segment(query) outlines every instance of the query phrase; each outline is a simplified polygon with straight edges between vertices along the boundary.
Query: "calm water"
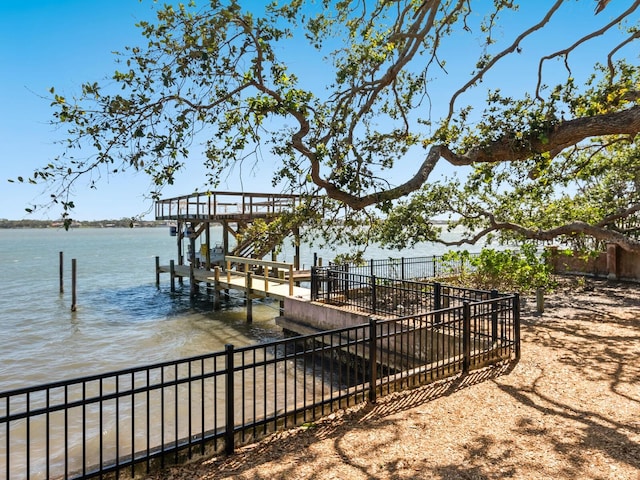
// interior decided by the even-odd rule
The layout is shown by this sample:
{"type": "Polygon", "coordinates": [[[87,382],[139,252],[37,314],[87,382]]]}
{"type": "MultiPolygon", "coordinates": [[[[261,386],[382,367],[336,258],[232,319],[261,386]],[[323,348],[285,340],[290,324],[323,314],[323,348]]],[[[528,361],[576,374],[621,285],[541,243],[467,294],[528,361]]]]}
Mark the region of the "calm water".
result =
{"type": "MultiPolygon", "coordinates": [[[[159,256],[163,265],[176,256],[175,237],[170,237],[167,228],[106,229],[75,229],[67,232],[61,229],[0,230],[0,330],[3,334],[0,352],[0,391],[186,357],[222,349],[225,344],[243,345],[279,338],[281,332],[274,322],[278,303],[255,302],[253,324],[246,325],[244,308],[239,300],[216,312],[205,299],[190,300],[187,285],[182,293],[170,294],[168,274],[162,276],[160,290],[155,287],[155,255],[159,256]],[[77,259],[77,311],[71,312],[71,258],[77,259]],[[65,294],[59,295],[59,251],[64,252],[65,294]]],[[[377,258],[442,254],[444,247],[424,245],[419,248],[404,252],[368,251],[367,257],[377,258]]],[[[301,262],[307,269],[312,262],[314,249],[302,246],[301,262]]],[[[339,252],[315,250],[319,256],[329,261],[339,252]]],[[[293,247],[287,246],[279,260],[292,261],[293,247]]],[[[211,242],[222,237],[214,229],[211,242]]]]}

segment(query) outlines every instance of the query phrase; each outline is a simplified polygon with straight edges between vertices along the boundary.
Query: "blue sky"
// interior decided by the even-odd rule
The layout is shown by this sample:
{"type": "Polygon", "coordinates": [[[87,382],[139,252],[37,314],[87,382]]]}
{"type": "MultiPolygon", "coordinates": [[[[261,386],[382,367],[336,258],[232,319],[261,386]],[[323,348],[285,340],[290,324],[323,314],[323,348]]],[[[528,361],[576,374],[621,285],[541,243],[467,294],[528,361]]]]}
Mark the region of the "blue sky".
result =
{"type": "MultiPolygon", "coordinates": [[[[43,165],[62,151],[61,147],[53,142],[65,132],[58,132],[48,123],[52,118],[52,111],[46,98],[50,87],[55,86],[57,92],[64,92],[70,96],[79,91],[83,81],[102,79],[114,70],[112,51],[122,49],[125,45],[138,42],[139,34],[134,25],[137,21],[151,16],[150,2],[140,3],[136,0],[113,0],[105,1],[83,0],[2,0],[0,15],[0,63],[3,73],[0,82],[0,99],[3,113],[0,117],[0,161],[2,165],[0,185],[0,218],[20,219],[27,218],[24,209],[31,202],[42,202],[48,195],[40,196],[44,189],[40,186],[7,183],[6,178],[31,175],[35,167],[43,165]]],[[[78,190],[78,208],[74,217],[81,219],[104,218],[119,218],[138,214],[148,208],[142,196],[148,183],[143,177],[112,177],[96,191],[78,190]]],[[[55,207],[48,211],[36,213],[35,218],[57,218],[61,210],[55,207]]]]}
{"type": "MultiPolygon", "coordinates": [[[[56,131],[50,124],[52,111],[46,98],[50,87],[55,86],[57,92],[72,97],[86,80],[99,81],[109,76],[115,68],[113,50],[123,50],[123,46],[142,44],[135,22],[153,18],[153,2],[133,0],[0,0],[0,100],[1,104],[0,129],[0,218],[18,219],[27,218],[24,208],[30,203],[42,203],[48,196],[43,187],[7,182],[6,178],[27,177],[35,170],[63,151],[54,141],[64,137],[64,132],[56,131]]],[[[148,180],[143,174],[103,177],[97,190],[79,188],[75,190],[77,207],[73,216],[80,220],[129,217],[145,212],[152,204],[143,197],[148,188],[148,180]]],[[[567,32],[591,28],[595,24],[601,24],[626,8],[628,2],[613,0],[603,13],[594,18],[593,11],[596,2],[592,0],[569,1],[554,31],[525,46],[525,52],[563,47],[567,32]]],[[[524,63],[524,57],[521,64],[513,64],[497,73],[507,86],[518,87],[530,83],[536,65],[524,63]]],[[[260,173],[243,176],[243,183],[233,178],[220,188],[226,190],[271,191],[270,182],[260,173]]],[[[175,186],[164,191],[166,196],[186,194],[201,184],[193,178],[199,173],[191,170],[179,178],[175,186]]],[[[509,39],[520,28],[533,22],[539,15],[525,11],[518,17],[519,23],[511,23],[501,34],[509,39]]],[[[55,207],[48,211],[38,212],[33,218],[57,218],[61,210],[55,207]]],[[[417,159],[409,158],[400,163],[398,173],[407,172],[417,159]]],[[[466,45],[450,50],[460,56],[464,54],[466,45]]],[[[455,71],[455,60],[448,59],[451,77],[455,71]]],[[[580,52],[571,58],[578,65],[581,61],[580,52]]],[[[461,84],[461,79],[456,78],[448,86],[461,84]]],[[[524,1],[527,8],[539,3],[524,1]]],[[[597,43],[589,49],[606,47],[597,43]]],[[[542,0],[545,5],[553,2],[542,0]]]]}

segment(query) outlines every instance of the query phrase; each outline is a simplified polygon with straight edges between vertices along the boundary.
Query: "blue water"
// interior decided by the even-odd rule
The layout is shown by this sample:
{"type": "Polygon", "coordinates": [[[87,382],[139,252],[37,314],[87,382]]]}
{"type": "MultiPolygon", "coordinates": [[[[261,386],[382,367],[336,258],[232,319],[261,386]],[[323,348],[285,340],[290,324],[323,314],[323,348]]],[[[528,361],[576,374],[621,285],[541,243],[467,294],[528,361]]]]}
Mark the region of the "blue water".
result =
{"type": "MultiPolygon", "coordinates": [[[[2,341],[0,351],[0,392],[18,388],[191,356],[219,350],[228,342],[238,346],[279,338],[281,333],[274,320],[278,313],[278,304],[265,301],[254,302],[254,322],[247,325],[244,306],[238,298],[217,312],[203,296],[191,302],[186,282],[183,292],[170,293],[168,275],[162,275],[160,290],[155,287],[155,255],[165,264],[177,256],[176,237],[169,237],[168,228],[101,229],[30,229],[0,230],[0,329],[2,341]],[[77,311],[71,312],[71,261],[74,257],[77,262],[77,311]],[[65,293],[59,294],[59,252],[64,252],[64,271],[65,293]]],[[[370,249],[369,258],[377,258],[442,254],[444,247],[424,245],[401,253],[370,249]]],[[[302,246],[301,265],[307,268],[312,264],[314,248],[302,246]]],[[[285,247],[279,260],[291,262],[295,250],[290,245],[285,247]]],[[[339,252],[315,250],[321,258],[330,260],[339,252]]],[[[221,234],[214,229],[211,243],[221,234]]]]}
{"type": "Polygon", "coordinates": [[[75,229],[68,232],[56,229],[0,230],[0,328],[2,343],[0,350],[0,391],[195,355],[220,349],[226,343],[244,345],[279,337],[280,333],[273,320],[277,314],[276,305],[256,301],[253,324],[246,325],[244,307],[237,301],[219,311],[214,311],[206,299],[190,300],[187,285],[182,293],[170,294],[167,275],[162,278],[159,291],[155,286],[155,255],[167,262],[178,252],[174,240],[165,228],[137,228],[133,229],[75,229]],[[77,311],[71,312],[71,258],[77,261],[77,311]],[[65,294],[59,294],[59,254],[64,251],[64,270],[65,294]]]}

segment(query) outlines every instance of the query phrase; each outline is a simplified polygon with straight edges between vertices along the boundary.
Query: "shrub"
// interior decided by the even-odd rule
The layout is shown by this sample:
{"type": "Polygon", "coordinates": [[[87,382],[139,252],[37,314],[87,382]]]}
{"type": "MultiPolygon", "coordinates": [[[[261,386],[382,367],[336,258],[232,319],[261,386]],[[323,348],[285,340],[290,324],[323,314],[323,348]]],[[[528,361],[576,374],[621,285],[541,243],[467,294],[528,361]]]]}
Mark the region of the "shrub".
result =
{"type": "Polygon", "coordinates": [[[522,245],[521,250],[498,250],[485,248],[476,256],[472,256],[466,251],[446,253],[444,257],[452,264],[457,263],[449,273],[454,274],[448,279],[469,287],[485,289],[497,289],[501,291],[515,291],[526,293],[534,291],[538,288],[549,290],[555,286],[550,265],[548,264],[546,252],[540,253],[534,244],[527,243],[522,245]]]}

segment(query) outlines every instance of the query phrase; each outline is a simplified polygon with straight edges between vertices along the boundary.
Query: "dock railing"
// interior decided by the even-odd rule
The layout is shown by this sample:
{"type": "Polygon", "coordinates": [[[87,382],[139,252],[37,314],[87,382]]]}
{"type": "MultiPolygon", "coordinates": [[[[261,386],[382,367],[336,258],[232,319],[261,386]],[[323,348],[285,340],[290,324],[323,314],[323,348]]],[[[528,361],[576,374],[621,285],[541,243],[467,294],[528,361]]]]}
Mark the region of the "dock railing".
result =
{"type": "Polygon", "coordinates": [[[371,319],[368,324],[238,348],[228,344],[225,350],[206,355],[0,393],[0,466],[0,476],[9,479],[88,478],[137,475],[199,455],[233,451],[236,446],[253,441],[275,430],[312,421],[339,408],[376,398],[396,390],[428,382],[498,362],[516,359],[520,357],[519,300],[516,294],[471,303],[467,303],[431,312],[385,320],[371,319]]]}
{"type": "Polygon", "coordinates": [[[269,293],[269,283],[273,283],[288,284],[289,288],[288,296],[292,296],[294,292],[294,267],[292,263],[272,261],[233,256],[225,256],[226,268],[227,282],[231,284],[231,274],[245,273],[246,281],[246,286],[247,290],[251,290],[253,281],[264,281],[264,293],[269,293]],[[240,270],[233,270],[232,265],[241,265],[244,267],[240,270]]]}
{"type": "Polygon", "coordinates": [[[155,220],[203,220],[215,218],[244,216],[249,217],[267,217],[295,210],[296,206],[300,204],[301,195],[289,194],[234,192],[202,192],[171,198],[158,200],[155,204],[155,220]]]}

